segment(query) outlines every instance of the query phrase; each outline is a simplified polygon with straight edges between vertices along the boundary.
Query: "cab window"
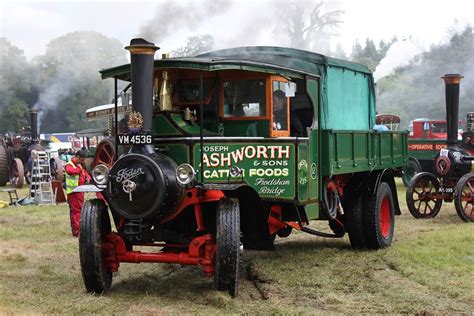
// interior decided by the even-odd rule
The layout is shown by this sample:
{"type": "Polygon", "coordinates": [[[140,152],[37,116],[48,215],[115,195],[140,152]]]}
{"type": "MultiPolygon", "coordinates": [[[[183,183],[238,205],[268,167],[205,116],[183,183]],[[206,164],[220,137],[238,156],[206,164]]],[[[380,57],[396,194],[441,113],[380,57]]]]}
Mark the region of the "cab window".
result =
{"type": "Polygon", "coordinates": [[[239,117],[257,117],[266,116],[265,89],[265,80],[232,80],[232,81],[223,81],[224,104],[223,113],[224,118],[239,117]]]}
{"type": "Polygon", "coordinates": [[[286,82],[274,81],[272,83],[272,133],[273,136],[289,136],[289,126],[288,103],[288,98],[286,97],[285,88],[286,82]]]}

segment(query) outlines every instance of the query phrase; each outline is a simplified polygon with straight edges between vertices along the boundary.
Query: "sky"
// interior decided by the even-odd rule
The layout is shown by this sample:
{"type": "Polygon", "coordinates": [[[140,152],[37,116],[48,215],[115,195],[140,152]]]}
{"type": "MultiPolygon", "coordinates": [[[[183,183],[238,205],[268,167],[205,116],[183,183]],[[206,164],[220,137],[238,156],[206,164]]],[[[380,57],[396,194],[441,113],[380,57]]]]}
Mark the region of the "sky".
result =
{"type": "MultiPolygon", "coordinates": [[[[159,4],[170,3],[170,0],[139,1],[112,1],[108,0],[84,1],[0,0],[0,34],[24,51],[28,59],[43,54],[49,41],[69,32],[83,30],[94,30],[107,36],[117,38],[125,45],[132,38],[140,34],[141,27],[153,19],[159,4]]],[[[449,38],[448,28],[461,28],[467,24],[474,24],[474,1],[470,0],[431,1],[427,0],[324,0],[326,11],[343,10],[342,18],[344,22],[338,29],[338,36],[333,39],[332,46],[339,42],[348,55],[356,39],[363,44],[367,37],[377,41],[383,40],[387,41],[396,36],[401,40],[408,40],[411,44],[410,55],[428,49],[430,45],[442,43],[449,38]]],[[[222,0],[228,4],[222,14],[210,12],[210,18],[202,18],[198,23],[191,26],[177,27],[160,42],[156,44],[162,48],[162,52],[168,52],[184,45],[186,38],[193,35],[211,33],[215,39],[215,48],[250,45],[281,45],[276,39],[274,29],[267,32],[256,31],[265,29],[264,18],[270,13],[267,9],[269,0],[222,0]]],[[[191,2],[198,8],[201,4],[205,9],[214,1],[207,0],[174,0],[183,6],[191,2]]],[[[273,0],[272,5],[285,6],[288,1],[280,0],[273,0]]]]}

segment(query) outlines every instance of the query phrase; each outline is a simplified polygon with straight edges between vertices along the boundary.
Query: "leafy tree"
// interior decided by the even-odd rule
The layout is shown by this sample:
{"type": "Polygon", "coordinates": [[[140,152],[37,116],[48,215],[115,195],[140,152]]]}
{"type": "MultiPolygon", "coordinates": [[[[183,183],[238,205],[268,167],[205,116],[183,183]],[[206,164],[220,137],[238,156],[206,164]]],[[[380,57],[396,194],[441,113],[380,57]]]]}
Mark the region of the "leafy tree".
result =
{"type": "Polygon", "coordinates": [[[367,66],[371,71],[375,71],[376,67],[380,64],[381,60],[385,57],[391,45],[397,41],[394,37],[388,44],[383,41],[380,42],[378,48],[376,46],[372,39],[366,39],[365,45],[363,48],[358,41],[354,44],[351,56],[351,60],[367,66]]]}
{"type": "Polygon", "coordinates": [[[338,43],[335,49],[335,50],[332,54],[333,57],[341,59],[347,59],[346,53],[345,52],[340,44],[338,43]]]}
{"type": "Polygon", "coordinates": [[[377,83],[378,92],[377,101],[379,112],[392,113],[401,116],[404,127],[408,126],[409,121],[421,117],[425,117],[433,119],[446,119],[444,82],[439,78],[448,73],[461,73],[465,78],[461,83],[460,106],[459,118],[465,120],[467,112],[474,110],[474,91],[470,88],[474,83],[474,35],[472,26],[467,26],[463,32],[453,35],[448,43],[442,45],[432,46],[430,50],[418,56],[407,66],[397,69],[390,75],[381,79],[377,83]]]}
{"type": "Polygon", "coordinates": [[[126,63],[127,52],[123,49],[123,45],[117,39],[109,38],[97,32],[83,31],[70,33],[53,40],[48,44],[46,54],[37,58],[33,61],[40,71],[40,87],[41,93],[35,106],[39,109],[42,117],[41,132],[57,132],[76,131],[94,126],[85,120],[85,110],[93,106],[109,103],[113,94],[113,81],[101,81],[99,71],[101,69],[126,63]],[[56,114],[50,112],[60,112],[60,117],[56,114]]]}
{"type": "Polygon", "coordinates": [[[282,22],[283,20],[284,29],[290,40],[289,46],[295,48],[313,51],[317,51],[326,54],[330,54],[330,43],[331,37],[336,36],[335,31],[342,22],[341,17],[343,11],[338,10],[324,13],[324,1],[319,1],[315,5],[313,1],[299,1],[293,0],[288,2],[283,6],[278,6],[277,12],[282,22]]]}
{"type": "Polygon", "coordinates": [[[5,37],[0,37],[0,128],[0,132],[4,132],[8,131],[19,132],[22,126],[27,122],[28,116],[28,107],[32,105],[33,100],[37,97],[37,91],[32,85],[34,73],[34,69],[27,61],[22,50],[11,44],[5,37]]]}
{"type": "Polygon", "coordinates": [[[172,57],[184,57],[195,56],[202,53],[212,50],[214,43],[214,39],[209,33],[204,35],[199,35],[188,37],[186,41],[186,45],[175,50],[171,52],[172,57]]]}

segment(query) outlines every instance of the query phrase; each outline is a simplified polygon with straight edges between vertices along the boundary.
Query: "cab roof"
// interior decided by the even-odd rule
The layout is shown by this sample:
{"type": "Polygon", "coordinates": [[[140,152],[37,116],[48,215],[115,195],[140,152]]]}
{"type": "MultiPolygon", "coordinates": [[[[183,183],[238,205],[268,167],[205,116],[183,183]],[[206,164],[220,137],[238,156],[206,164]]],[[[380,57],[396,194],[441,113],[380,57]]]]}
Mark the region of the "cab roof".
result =
{"type": "MultiPolygon", "coordinates": [[[[182,68],[209,71],[226,70],[245,70],[270,73],[293,77],[301,77],[305,75],[320,76],[325,75],[327,67],[334,67],[346,69],[366,74],[371,74],[371,71],[365,66],[348,61],[333,58],[307,51],[290,48],[263,46],[255,46],[253,47],[242,47],[219,50],[201,54],[195,57],[161,59],[153,61],[155,69],[168,68],[182,68]]],[[[126,64],[120,66],[101,70],[100,72],[103,79],[116,77],[121,80],[130,81],[130,64],[126,64]]]]}

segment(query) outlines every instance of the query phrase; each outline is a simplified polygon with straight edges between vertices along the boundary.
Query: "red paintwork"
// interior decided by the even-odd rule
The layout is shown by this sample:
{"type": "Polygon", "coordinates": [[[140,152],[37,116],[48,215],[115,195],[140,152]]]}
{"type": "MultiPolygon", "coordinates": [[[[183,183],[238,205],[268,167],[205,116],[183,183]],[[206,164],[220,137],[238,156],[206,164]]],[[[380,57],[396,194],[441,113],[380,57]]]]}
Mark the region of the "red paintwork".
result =
{"type": "Polygon", "coordinates": [[[276,205],[271,206],[271,207],[269,219],[269,232],[271,236],[281,229],[285,228],[286,227],[286,223],[282,221],[281,220],[281,212],[282,214],[281,206],[277,205],[276,205]]]}
{"type": "Polygon", "coordinates": [[[391,224],[390,208],[390,204],[389,197],[385,196],[382,201],[381,206],[379,212],[380,212],[379,217],[380,226],[381,234],[383,238],[387,238],[389,234],[392,223],[391,224]]]}
{"type": "Polygon", "coordinates": [[[269,219],[269,231],[270,235],[272,235],[279,231],[281,229],[285,228],[286,226],[290,226],[298,230],[302,230],[302,226],[298,222],[288,221],[282,221],[281,219],[281,215],[282,211],[281,206],[277,205],[272,205],[271,208],[269,219]]]}
{"type": "Polygon", "coordinates": [[[179,207],[173,212],[161,220],[161,223],[166,223],[173,219],[177,216],[187,207],[194,204],[194,208],[198,229],[197,227],[197,231],[201,231],[205,229],[204,228],[201,212],[201,203],[214,202],[218,201],[225,196],[223,192],[219,190],[208,190],[204,191],[196,188],[185,190],[184,198],[179,207]]]}
{"type": "MultiPolygon", "coordinates": [[[[202,267],[207,276],[212,276],[215,270],[214,263],[216,248],[215,240],[212,234],[208,234],[194,238],[188,246],[188,252],[153,252],[127,251],[124,240],[115,232],[110,232],[104,239],[102,244],[103,254],[103,259],[110,272],[117,272],[121,262],[138,263],[144,262],[165,263],[175,263],[183,265],[197,265],[202,267]]],[[[179,246],[175,249],[179,249],[181,245],[166,245],[166,247],[179,246]]],[[[146,246],[156,246],[156,244],[149,244],[146,246]]]]}
{"type": "MultiPolygon", "coordinates": [[[[413,131],[409,135],[409,139],[447,139],[447,124],[446,120],[418,120],[416,121],[412,121],[413,127],[413,131]],[[433,128],[433,124],[439,128],[446,130],[446,132],[440,132],[433,128]],[[424,126],[427,123],[430,129],[424,130],[424,126]]],[[[459,121],[458,123],[460,127],[464,126],[464,121],[459,121]]],[[[462,136],[459,133],[458,137],[462,136]]]]}
{"type": "Polygon", "coordinates": [[[446,139],[447,137],[447,133],[443,133],[435,132],[433,131],[432,126],[433,124],[437,124],[441,126],[446,126],[447,129],[447,124],[445,120],[421,120],[419,121],[413,121],[413,133],[409,135],[409,138],[416,139],[446,139]],[[424,128],[423,128],[426,123],[430,125],[428,130],[424,130],[424,128]]]}

